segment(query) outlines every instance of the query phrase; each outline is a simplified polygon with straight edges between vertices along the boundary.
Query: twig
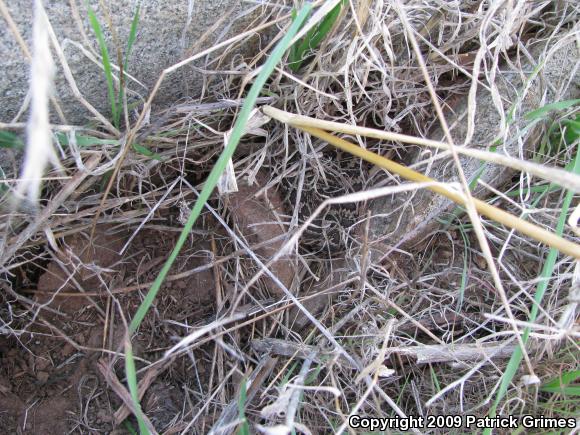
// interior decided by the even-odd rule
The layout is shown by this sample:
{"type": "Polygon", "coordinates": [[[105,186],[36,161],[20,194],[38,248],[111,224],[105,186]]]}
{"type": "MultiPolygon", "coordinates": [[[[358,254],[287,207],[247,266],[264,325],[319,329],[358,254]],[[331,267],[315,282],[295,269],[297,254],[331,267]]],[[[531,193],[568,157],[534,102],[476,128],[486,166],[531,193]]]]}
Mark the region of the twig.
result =
{"type": "Polygon", "coordinates": [[[316,346],[301,344],[279,339],[267,338],[268,339],[254,340],[250,344],[254,350],[260,353],[299,358],[300,359],[307,359],[313,352],[317,353],[313,357],[314,362],[321,364],[328,360],[335,359],[343,366],[350,369],[356,369],[352,363],[341,354],[334,352],[328,352],[323,350],[316,346]]]}
{"type": "Polygon", "coordinates": [[[454,344],[432,345],[393,347],[388,349],[387,355],[397,354],[414,358],[417,364],[446,363],[463,362],[470,362],[482,360],[488,360],[492,358],[509,358],[517,347],[518,344],[494,343],[480,345],[478,344],[454,344]]]}

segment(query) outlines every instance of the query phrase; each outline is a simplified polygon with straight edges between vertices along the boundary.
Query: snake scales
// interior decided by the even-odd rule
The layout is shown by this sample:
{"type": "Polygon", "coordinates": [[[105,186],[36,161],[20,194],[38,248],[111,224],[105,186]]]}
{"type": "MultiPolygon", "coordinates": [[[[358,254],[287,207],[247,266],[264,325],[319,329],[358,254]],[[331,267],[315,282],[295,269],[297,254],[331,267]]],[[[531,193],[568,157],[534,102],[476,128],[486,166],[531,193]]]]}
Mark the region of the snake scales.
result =
{"type": "MultiPolygon", "coordinates": [[[[299,224],[303,224],[315,211],[324,200],[363,190],[368,173],[368,165],[357,158],[336,149],[327,149],[318,158],[318,162],[310,161],[306,162],[303,186],[298,196],[299,175],[295,175],[286,179],[284,188],[287,192],[287,197],[292,207],[296,206],[299,224]]],[[[301,245],[311,251],[316,251],[321,254],[344,251],[348,245],[348,235],[359,218],[361,203],[329,204],[305,231],[301,239],[301,245]]]]}

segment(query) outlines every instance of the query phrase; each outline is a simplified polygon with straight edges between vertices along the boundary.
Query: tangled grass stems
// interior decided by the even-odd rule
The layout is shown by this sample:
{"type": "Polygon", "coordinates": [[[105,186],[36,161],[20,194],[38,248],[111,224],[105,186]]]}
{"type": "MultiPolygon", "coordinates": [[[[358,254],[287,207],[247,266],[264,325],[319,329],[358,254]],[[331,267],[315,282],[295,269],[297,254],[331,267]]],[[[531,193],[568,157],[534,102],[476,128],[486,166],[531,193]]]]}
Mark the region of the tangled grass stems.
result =
{"type": "MultiPolygon", "coordinates": [[[[475,207],[479,213],[500,223],[510,228],[515,229],[528,236],[575,258],[580,260],[580,246],[538,226],[517,217],[496,207],[474,198],[475,207]]],[[[345,140],[332,135],[320,129],[292,124],[296,127],[332,145],[382,168],[397,174],[409,180],[417,182],[435,182],[433,179],[384,157],[353,144],[345,140]]],[[[457,192],[440,186],[434,185],[427,188],[448,198],[458,204],[463,205],[465,201],[463,196],[457,192]]]]}
{"type": "MultiPolygon", "coordinates": [[[[277,45],[261,70],[249,91],[233,129],[227,145],[212,169],[180,235],[174,247],[142,303],[138,309],[129,326],[129,334],[136,332],[156,297],[168,273],[180,252],[205,204],[211,195],[235,150],[245,130],[250,114],[259,95],[268,78],[288,48],[292,39],[310,12],[313,6],[307,2],[302,8],[286,34],[277,45]]],[[[139,404],[136,400],[138,396],[136,375],[133,370],[127,370],[126,374],[131,395],[136,405],[136,409],[140,409],[139,404]]],[[[131,359],[132,355],[129,343],[126,347],[126,358],[131,359]]],[[[144,428],[141,417],[137,416],[141,428],[144,428]]],[[[126,366],[130,367],[135,362],[128,362],[126,366]]]]}
{"type": "Polygon", "coordinates": [[[195,204],[175,246],[171,254],[134,317],[129,328],[131,333],[135,332],[149,309],[160,287],[198,217],[202,208],[214,189],[228,161],[232,156],[243,133],[256,99],[267,79],[272,72],[286,50],[292,37],[297,31],[311,9],[311,5],[307,4],[302,9],[288,31],[287,35],[281,40],[272,53],[250,90],[234,127],[227,145],[212,169],[198,199],[195,204]]]}
{"type": "MultiPolygon", "coordinates": [[[[538,314],[539,308],[548,286],[549,280],[553,273],[558,255],[557,249],[551,248],[547,256],[540,275],[542,279],[537,285],[532,308],[529,317],[529,322],[534,322],[538,314]]],[[[489,412],[489,416],[492,417],[496,416],[497,407],[507,392],[508,388],[514,377],[518,369],[522,359],[522,349],[518,347],[510,359],[502,378],[495,400],[489,412]]],[[[562,234],[574,194],[568,191],[561,207],[561,213],[556,230],[556,234],[562,234]]],[[[580,152],[576,151],[572,172],[576,174],[580,173],[580,152]]],[[[531,331],[531,327],[526,327],[522,335],[522,342],[527,343],[531,331]]],[[[490,429],[486,429],[485,434],[491,434],[490,429]]]]}
{"type": "MultiPolygon", "coordinates": [[[[237,35],[187,58],[163,70],[157,80],[148,98],[143,107],[137,120],[129,131],[126,140],[124,147],[119,156],[118,161],[115,167],[103,194],[99,208],[93,218],[93,222],[91,232],[91,239],[93,239],[97,222],[116,178],[131,146],[137,136],[138,132],[151,108],[155,97],[166,77],[188,64],[228,45],[240,40],[249,35],[269,27],[285,19],[290,18],[290,14],[288,14],[237,35]]],[[[96,111],[97,118],[117,137],[119,136],[118,130],[96,111]]],[[[321,17],[317,17],[319,10],[309,21],[309,23],[321,17]]],[[[95,110],[83,100],[80,100],[86,105],[89,110],[95,110]]],[[[71,81],[71,85],[75,82],[71,81]]]]}

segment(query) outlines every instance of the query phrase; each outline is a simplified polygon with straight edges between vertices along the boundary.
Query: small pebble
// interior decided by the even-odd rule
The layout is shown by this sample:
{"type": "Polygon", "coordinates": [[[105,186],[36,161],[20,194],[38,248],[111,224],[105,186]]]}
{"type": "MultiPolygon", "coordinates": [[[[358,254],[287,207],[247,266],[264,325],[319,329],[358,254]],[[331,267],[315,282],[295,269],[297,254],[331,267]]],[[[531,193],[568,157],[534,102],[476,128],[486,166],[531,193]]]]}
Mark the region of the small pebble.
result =
{"type": "Polygon", "coordinates": [[[474,259],[474,261],[478,268],[482,269],[483,270],[487,269],[487,263],[485,259],[481,256],[475,256],[474,259]]]}
{"type": "Polygon", "coordinates": [[[49,378],[49,373],[48,373],[44,371],[38,371],[36,375],[38,381],[44,384],[45,383],[46,383],[49,378]]]}
{"type": "Polygon", "coordinates": [[[63,357],[67,357],[71,355],[74,351],[75,349],[70,343],[66,343],[61,350],[61,354],[63,357]]]}
{"type": "Polygon", "coordinates": [[[42,371],[48,367],[49,367],[50,363],[50,362],[48,359],[44,358],[37,358],[36,361],[36,369],[42,371]]]}

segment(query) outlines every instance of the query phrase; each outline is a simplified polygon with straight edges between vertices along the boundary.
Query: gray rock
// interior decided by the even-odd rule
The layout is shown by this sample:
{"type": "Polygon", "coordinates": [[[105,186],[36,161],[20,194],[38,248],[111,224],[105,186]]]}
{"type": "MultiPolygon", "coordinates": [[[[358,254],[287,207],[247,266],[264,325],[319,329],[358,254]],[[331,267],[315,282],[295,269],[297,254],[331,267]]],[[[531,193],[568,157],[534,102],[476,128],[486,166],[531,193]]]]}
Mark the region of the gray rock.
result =
{"type": "MultiPolygon", "coordinates": [[[[138,79],[145,87],[132,82],[128,85],[133,92],[131,99],[147,98],[162,70],[184,59],[206,31],[232,7],[234,11],[214,33],[195,49],[194,53],[224,40],[244,30],[259,13],[255,5],[245,4],[238,0],[184,0],[176,1],[142,0],[141,10],[137,36],[129,62],[128,73],[138,79]],[[188,19],[188,4],[192,6],[190,19],[188,19]]],[[[45,9],[64,52],[81,93],[97,110],[110,119],[110,108],[104,74],[98,65],[90,61],[71,40],[100,55],[100,51],[94,32],[90,26],[85,1],[81,0],[45,0],[45,9]],[[71,3],[77,5],[78,14],[76,19],[71,3]]],[[[28,89],[29,63],[8,27],[4,23],[0,35],[0,122],[10,122],[22,107],[28,89]]],[[[199,95],[203,82],[200,72],[191,67],[185,67],[166,78],[154,101],[158,106],[164,106],[184,98],[199,95]]],[[[76,99],[65,79],[57,58],[53,56],[58,68],[55,86],[55,93],[69,124],[84,124],[90,114],[76,99]]],[[[109,5],[110,13],[120,46],[124,53],[135,9],[136,0],[116,0],[104,3],[109,5]]],[[[10,14],[29,48],[31,47],[32,20],[33,9],[31,0],[12,0],[6,4],[10,14]]],[[[98,0],[91,0],[90,3],[98,18],[105,34],[112,63],[117,64],[117,53],[106,18],[98,0]]],[[[209,69],[231,70],[236,67],[232,62],[238,62],[235,50],[227,56],[228,63],[208,66],[209,69]]],[[[257,44],[268,42],[254,37],[249,42],[241,45],[245,54],[258,50],[257,44]]],[[[196,65],[203,68],[207,59],[202,59],[196,65]]],[[[58,121],[53,110],[53,120],[58,121]]],[[[26,114],[19,119],[26,120],[26,114]]]]}
{"type": "MultiPolygon", "coordinates": [[[[410,247],[440,226],[438,219],[448,220],[449,214],[456,205],[449,200],[426,190],[414,192],[399,194],[374,200],[371,205],[374,216],[380,216],[372,219],[370,229],[375,248],[384,253],[394,246],[410,247]]],[[[529,158],[530,148],[538,144],[537,128],[530,128],[530,123],[522,118],[524,114],[541,106],[558,101],[580,97],[580,72],[577,67],[579,55],[574,38],[569,38],[567,43],[547,59],[541,73],[533,81],[524,99],[519,105],[506,141],[498,145],[497,152],[520,158],[529,158]]],[[[486,149],[494,142],[500,130],[501,118],[494,106],[490,92],[479,86],[476,99],[475,130],[469,146],[473,148],[486,149]]],[[[525,85],[524,80],[529,77],[536,64],[528,62],[519,67],[515,65],[503,65],[496,81],[500,94],[511,104],[503,103],[506,113],[518,99],[525,85]],[[523,66],[525,77],[519,72],[523,66]]],[[[463,145],[467,131],[467,95],[454,108],[454,114],[446,117],[455,145],[463,145]]],[[[424,165],[416,169],[440,182],[458,182],[457,172],[451,157],[437,160],[427,171],[424,165]]],[[[510,169],[499,165],[486,164],[479,179],[494,187],[501,187],[515,175],[510,169]]],[[[482,167],[482,161],[461,156],[460,160],[468,183],[475,177],[482,167]]],[[[529,51],[535,61],[542,61],[545,45],[539,43],[529,51]]],[[[426,160],[430,157],[422,149],[415,152],[409,160],[413,165],[426,160]]],[[[429,135],[430,139],[445,141],[442,129],[438,127],[429,135]]],[[[480,199],[490,194],[489,190],[477,186],[473,194],[480,199]]]]}

